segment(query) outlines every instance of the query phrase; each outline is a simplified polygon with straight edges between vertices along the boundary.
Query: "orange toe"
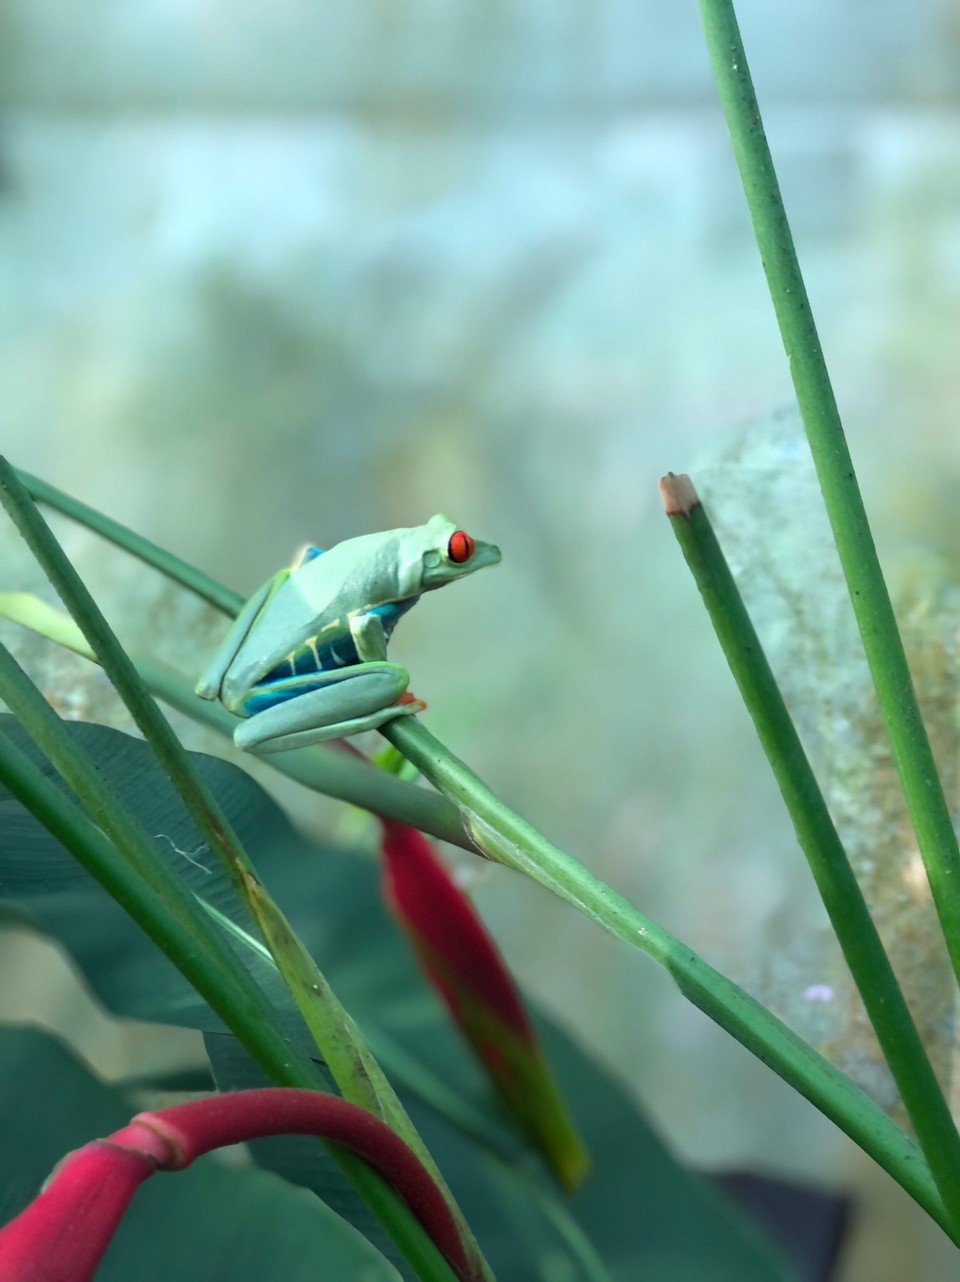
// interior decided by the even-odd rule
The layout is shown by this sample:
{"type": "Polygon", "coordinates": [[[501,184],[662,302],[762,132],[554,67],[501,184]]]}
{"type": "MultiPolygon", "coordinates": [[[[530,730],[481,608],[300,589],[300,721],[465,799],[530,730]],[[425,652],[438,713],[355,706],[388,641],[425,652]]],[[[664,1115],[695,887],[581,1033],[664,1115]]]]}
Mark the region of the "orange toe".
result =
{"type": "Polygon", "coordinates": [[[423,701],[419,699],[409,691],[405,691],[395,702],[395,706],[399,706],[413,704],[417,705],[419,711],[426,710],[427,704],[423,701]]]}

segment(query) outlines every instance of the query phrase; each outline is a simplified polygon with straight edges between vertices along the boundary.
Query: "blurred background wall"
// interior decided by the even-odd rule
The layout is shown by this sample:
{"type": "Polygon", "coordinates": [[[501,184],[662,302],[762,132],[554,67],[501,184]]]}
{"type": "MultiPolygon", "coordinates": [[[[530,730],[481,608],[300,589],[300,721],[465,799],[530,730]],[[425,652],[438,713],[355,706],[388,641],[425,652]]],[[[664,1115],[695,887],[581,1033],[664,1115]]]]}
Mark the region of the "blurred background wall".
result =
{"type": "MultiPolygon", "coordinates": [[[[655,492],[660,473],[685,470],[722,492],[722,459],[748,424],[790,401],[790,382],[707,66],[695,5],[635,0],[406,0],[253,0],[240,6],[217,0],[8,0],[0,16],[0,441],[6,455],[243,590],[251,590],[300,545],[423,520],[439,509],[504,548],[501,568],[421,603],[393,645],[431,706],[427,723],[523,813],[718,966],[757,987],[786,917],[817,920],[802,861],[655,492]]],[[[960,10],[952,0],[808,0],[788,7],[741,0],[740,18],[825,348],[885,559],[927,545],[956,573],[960,284],[960,10]]],[[[680,999],[660,972],[512,876],[486,869],[475,877],[480,904],[530,990],[617,1065],[679,1152],[704,1164],[751,1165],[860,1190],[862,1225],[846,1261],[846,1279],[900,1278],[925,1242],[928,1278],[947,1277],[953,1259],[932,1227],[822,1119],[680,999]],[[871,1236],[896,1218],[896,1242],[871,1236]]],[[[214,636],[132,567],[74,531],[70,545],[128,637],[171,645],[198,671],[214,636]]],[[[1,548],[18,586],[37,586],[5,526],[1,548]]]]}

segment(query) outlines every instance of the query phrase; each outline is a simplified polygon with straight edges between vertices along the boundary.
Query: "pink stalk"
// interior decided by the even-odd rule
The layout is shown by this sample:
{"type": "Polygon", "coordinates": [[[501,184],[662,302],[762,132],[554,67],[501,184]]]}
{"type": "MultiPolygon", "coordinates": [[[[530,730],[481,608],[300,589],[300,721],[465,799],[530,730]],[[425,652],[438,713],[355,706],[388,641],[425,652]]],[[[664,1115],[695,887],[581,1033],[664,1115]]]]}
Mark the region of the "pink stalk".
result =
{"type": "Polygon", "coordinates": [[[370,1113],[336,1096],[287,1088],[266,1088],[214,1096],[139,1115],[108,1139],[95,1141],[65,1158],[36,1200],[0,1232],[0,1279],[4,1282],[90,1282],[138,1186],[156,1170],[180,1170],[213,1149],[271,1135],[305,1134],[340,1144],[365,1160],[401,1195],[462,1282],[477,1282],[478,1276],[468,1260],[459,1232],[442,1194],[417,1157],[397,1135],[370,1113]]]}

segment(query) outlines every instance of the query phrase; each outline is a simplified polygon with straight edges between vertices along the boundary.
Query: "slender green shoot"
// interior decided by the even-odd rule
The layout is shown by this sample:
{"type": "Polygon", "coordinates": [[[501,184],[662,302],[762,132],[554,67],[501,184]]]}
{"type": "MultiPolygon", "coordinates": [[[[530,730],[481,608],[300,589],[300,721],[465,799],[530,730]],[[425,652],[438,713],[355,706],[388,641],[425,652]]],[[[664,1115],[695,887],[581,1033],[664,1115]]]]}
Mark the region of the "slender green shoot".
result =
{"type": "Polygon", "coordinates": [[[522,872],[579,909],[613,935],[644,951],[670,973],[685,996],[830,1118],[897,1181],[953,1237],[951,1220],[920,1150],[888,1116],[838,1070],[747,993],[717,971],[507,807],[464,763],[453,756],[414,716],[388,721],[380,731],[435,785],[459,805],[467,828],[480,850],[490,858],[522,872]]]}
{"type": "MultiPolygon", "coordinates": [[[[277,770],[318,792],[409,825],[471,852],[474,848],[466,834],[456,808],[443,796],[414,784],[335,747],[323,744],[278,754],[271,763],[277,770]]],[[[153,696],[192,719],[230,738],[238,722],[219,703],[198,698],[191,683],[174,670],[149,657],[131,653],[131,658],[142,680],[153,696]]],[[[71,616],[26,592],[0,592],[0,615],[96,663],[96,657],[71,616]]]]}
{"type": "Polygon", "coordinates": [[[442,1193],[459,1228],[464,1247],[478,1273],[492,1279],[469,1227],[440,1171],[384,1073],[315,962],[254,875],[246,874],[249,885],[247,898],[272,955],[329,1070],[345,1097],[380,1119],[405,1141],[422,1163],[442,1193]]]}
{"type": "Polygon", "coordinates": [[[73,566],[8,462],[0,458],[0,500],[71,615],[150,746],[201,833],[224,866],[239,895],[244,895],[243,871],[252,871],[250,861],[224,814],[193,769],[189,756],[149,693],[132,663],[73,566]]]}
{"type": "Polygon", "coordinates": [[[960,1229],[960,1140],[949,1109],[795,727],[707,515],[688,477],[669,475],[660,485],[673,530],[699,589],[729,665],[756,728],[832,924],[920,1144],[955,1225],[960,1229]]]}
{"type": "Polygon", "coordinates": [[[882,574],[800,268],[731,0],[698,0],[709,53],[800,408],[879,703],[955,973],[960,980],[960,850],[926,730],[924,726],[889,594],[882,574]]]}
{"type": "MultiPolygon", "coordinates": [[[[0,731],[0,782],[58,839],[159,946],[277,1084],[309,1089],[324,1089],[326,1084],[312,1063],[293,1048],[261,991],[212,930],[198,905],[178,886],[161,885],[158,893],[149,860],[140,872],[136,824],[125,833],[122,856],[98,824],[94,823],[0,731]]],[[[455,1282],[453,1270],[400,1196],[365,1162],[337,1146],[330,1146],[331,1154],[386,1228],[423,1282],[455,1282]]],[[[51,748],[57,763],[82,786],[84,799],[107,822],[115,800],[91,765],[76,761],[76,748],[61,725],[55,734],[46,723],[48,714],[58,720],[37,690],[36,696],[48,711],[35,717],[33,708],[26,708],[25,727],[51,748]]],[[[19,680],[4,663],[3,698],[18,697],[19,680]]]]}
{"type": "MultiPolygon", "coordinates": [[[[88,818],[71,800],[49,782],[5,736],[3,740],[3,772],[14,780],[16,794],[35,814],[42,805],[41,821],[71,850],[79,849],[79,861],[137,921],[264,1067],[272,1074],[291,1058],[283,1027],[266,997],[250,974],[237,966],[237,957],[197,902],[158,855],[157,845],[69,734],[64,724],[5,648],[0,645],[0,696],[81,802],[88,818]]],[[[307,1057],[296,1057],[300,1074],[308,1077],[315,1088],[324,1085],[307,1057]]]]}
{"type": "Polygon", "coordinates": [[[124,525],[60,490],[47,482],[19,469],[13,469],[21,484],[30,496],[92,530],[186,587],[212,605],[228,613],[236,613],[240,606],[234,608],[235,594],[192,565],[150,541],[124,525]]]}
{"type": "MultiPolygon", "coordinates": [[[[223,812],[195,771],[188,754],[142,682],[132,661],[121,647],[94,600],[7,461],[0,459],[0,499],[66,606],[154,752],[205,840],[221,861],[241,899],[246,902],[256,918],[263,910],[264,891],[251,897],[251,886],[259,883],[248,856],[223,812]]],[[[347,1097],[366,1092],[355,1064],[349,1076],[337,1083],[347,1097]]],[[[285,981],[298,985],[302,979],[302,968],[277,961],[285,981]]],[[[466,1248],[478,1261],[481,1255],[459,1211],[455,1211],[461,1224],[466,1248]]],[[[442,1183],[441,1191],[454,1210],[453,1197],[442,1183]]],[[[413,1127],[408,1121],[403,1136],[409,1144],[413,1127]]],[[[308,1002],[307,995],[294,992],[298,1005],[308,1002]]],[[[279,909],[274,904],[272,914],[275,920],[283,919],[279,909]]],[[[348,1036],[357,1030],[345,1027],[344,1034],[348,1036]]],[[[287,938],[295,935],[286,923],[287,938]]],[[[423,1150],[422,1142],[416,1138],[418,1149],[423,1150]]],[[[337,1012],[332,1010],[329,1017],[335,1020],[337,1012]]]]}

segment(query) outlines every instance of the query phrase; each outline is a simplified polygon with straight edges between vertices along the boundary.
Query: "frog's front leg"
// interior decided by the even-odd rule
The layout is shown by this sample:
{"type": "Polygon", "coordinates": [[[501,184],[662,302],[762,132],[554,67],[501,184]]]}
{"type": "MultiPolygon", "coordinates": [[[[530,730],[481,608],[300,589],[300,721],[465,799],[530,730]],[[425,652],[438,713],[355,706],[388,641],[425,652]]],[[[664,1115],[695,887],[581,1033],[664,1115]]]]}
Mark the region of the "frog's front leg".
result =
{"type": "Polygon", "coordinates": [[[387,662],[387,637],[381,617],[376,613],[367,611],[355,614],[350,617],[349,624],[350,631],[358,657],[363,663],[387,662]]]}
{"type": "Polygon", "coordinates": [[[378,727],[391,718],[418,712],[425,705],[405,694],[409,679],[406,669],[396,664],[377,660],[340,669],[300,675],[275,681],[251,692],[241,709],[249,715],[236,729],[233,739],[239,748],[262,754],[306,746],[326,740],[345,737],[378,727]]]}
{"type": "Polygon", "coordinates": [[[210,666],[198,682],[195,691],[202,699],[213,700],[219,698],[224,677],[242,645],[270,600],[290,576],[290,569],[284,569],[273,576],[245,603],[220,646],[210,666]]]}
{"type": "MultiPolygon", "coordinates": [[[[384,663],[387,659],[387,633],[381,615],[375,611],[354,613],[349,619],[349,628],[356,652],[362,664],[384,663]]],[[[410,692],[405,697],[405,702],[415,703],[420,706],[416,710],[425,710],[427,705],[410,692]]]]}

